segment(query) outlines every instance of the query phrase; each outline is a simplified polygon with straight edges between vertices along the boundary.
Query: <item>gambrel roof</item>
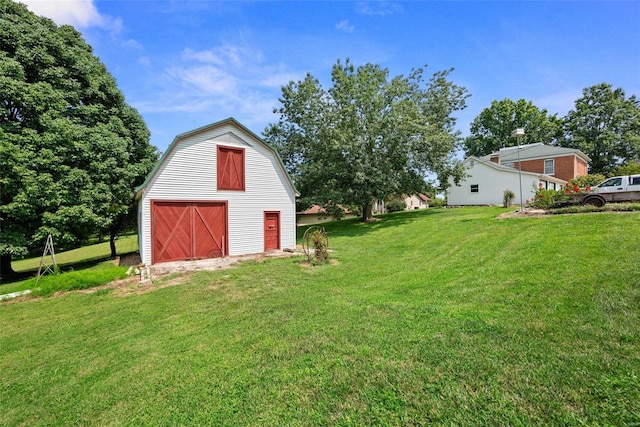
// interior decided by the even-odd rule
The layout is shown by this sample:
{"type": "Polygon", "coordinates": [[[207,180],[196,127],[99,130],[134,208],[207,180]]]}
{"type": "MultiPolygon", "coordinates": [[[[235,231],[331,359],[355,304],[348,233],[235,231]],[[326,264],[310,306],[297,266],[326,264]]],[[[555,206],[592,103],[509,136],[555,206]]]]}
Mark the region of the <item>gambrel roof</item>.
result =
{"type": "Polygon", "coordinates": [[[269,150],[277,160],[294,194],[297,196],[299,195],[292,180],[285,167],[281,157],[277,151],[253,132],[232,117],[229,118],[177,135],[151,171],[147,176],[144,182],[134,190],[137,200],[149,184],[162,164],[166,161],[170,154],[180,142],[194,135],[219,127],[227,125],[233,125],[250,136],[257,142],[269,150]]]}

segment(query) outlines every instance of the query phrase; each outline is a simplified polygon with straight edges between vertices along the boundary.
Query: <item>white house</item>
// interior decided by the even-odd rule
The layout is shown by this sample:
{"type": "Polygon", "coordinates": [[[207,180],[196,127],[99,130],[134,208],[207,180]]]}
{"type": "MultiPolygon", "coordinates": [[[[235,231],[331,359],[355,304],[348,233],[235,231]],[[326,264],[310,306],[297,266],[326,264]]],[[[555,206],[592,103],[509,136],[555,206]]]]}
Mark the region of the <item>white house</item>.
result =
{"type": "MultiPolygon", "coordinates": [[[[425,209],[429,207],[429,203],[432,199],[427,196],[420,193],[416,193],[411,195],[403,194],[398,198],[405,203],[405,210],[425,209]]],[[[380,199],[375,199],[373,205],[372,209],[374,214],[379,214],[387,212],[386,204],[384,200],[380,199]]]]}
{"type": "MultiPolygon", "coordinates": [[[[503,205],[504,190],[511,190],[515,195],[514,204],[520,205],[520,177],[518,169],[500,164],[485,158],[471,156],[463,162],[468,176],[457,187],[451,177],[449,181],[449,187],[447,191],[447,204],[451,206],[474,205],[503,205]]],[[[522,185],[522,197],[525,201],[533,198],[540,183],[546,188],[557,189],[566,184],[565,180],[535,172],[521,171],[522,185]]]]}
{"type": "Polygon", "coordinates": [[[420,193],[409,195],[403,195],[403,199],[406,206],[405,210],[424,209],[429,207],[429,202],[431,199],[427,196],[420,193]]]}
{"type": "Polygon", "coordinates": [[[149,264],[171,261],[258,253],[273,249],[295,248],[296,238],[295,188],[276,151],[232,117],[179,135],[173,141],[142,185],[135,190],[138,202],[139,246],[142,263],[149,264]]]}

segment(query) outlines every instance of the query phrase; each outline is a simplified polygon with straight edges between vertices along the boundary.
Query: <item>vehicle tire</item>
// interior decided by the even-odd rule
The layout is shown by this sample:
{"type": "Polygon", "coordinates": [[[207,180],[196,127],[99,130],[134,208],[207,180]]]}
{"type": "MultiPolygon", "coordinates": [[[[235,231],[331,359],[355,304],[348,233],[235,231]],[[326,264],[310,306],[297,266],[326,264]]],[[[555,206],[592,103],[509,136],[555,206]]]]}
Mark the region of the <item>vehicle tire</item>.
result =
{"type": "Polygon", "coordinates": [[[605,202],[605,200],[599,197],[591,197],[584,200],[584,204],[586,204],[591,205],[596,207],[600,207],[604,206],[605,202]]]}

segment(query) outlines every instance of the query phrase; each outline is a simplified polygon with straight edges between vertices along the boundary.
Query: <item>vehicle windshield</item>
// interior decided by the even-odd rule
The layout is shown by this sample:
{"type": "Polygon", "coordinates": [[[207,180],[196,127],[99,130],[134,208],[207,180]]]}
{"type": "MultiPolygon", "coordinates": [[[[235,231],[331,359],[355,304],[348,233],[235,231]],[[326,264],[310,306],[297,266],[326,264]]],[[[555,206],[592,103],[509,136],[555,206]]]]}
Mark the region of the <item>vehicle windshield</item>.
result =
{"type": "Polygon", "coordinates": [[[598,185],[598,187],[607,187],[618,186],[622,185],[622,178],[620,177],[616,177],[618,178],[612,178],[598,185]]]}

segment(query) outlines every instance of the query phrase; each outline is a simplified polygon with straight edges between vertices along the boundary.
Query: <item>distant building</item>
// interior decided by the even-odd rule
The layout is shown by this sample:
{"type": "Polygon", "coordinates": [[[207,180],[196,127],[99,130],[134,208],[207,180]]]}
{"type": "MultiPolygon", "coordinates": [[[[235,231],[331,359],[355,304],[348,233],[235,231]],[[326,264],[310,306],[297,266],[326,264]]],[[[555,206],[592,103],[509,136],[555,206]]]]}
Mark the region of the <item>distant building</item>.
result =
{"type": "Polygon", "coordinates": [[[503,201],[504,190],[511,190],[515,195],[514,204],[520,204],[520,177],[522,181],[523,202],[532,198],[541,183],[543,188],[558,189],[571,179],[580,176],[588,174],[588,164],[591,159],[579,150],[545,145],[540,143],[504,148],[487,156],[479,157],[471,156],[463,161],[468,177],[462,180],[457,187],[450,177],[447,195],[447,203],[452,206],[467,205],[501,205],[503,201]],[[518,167],[522,167],[520,175],[518,167]]]}

